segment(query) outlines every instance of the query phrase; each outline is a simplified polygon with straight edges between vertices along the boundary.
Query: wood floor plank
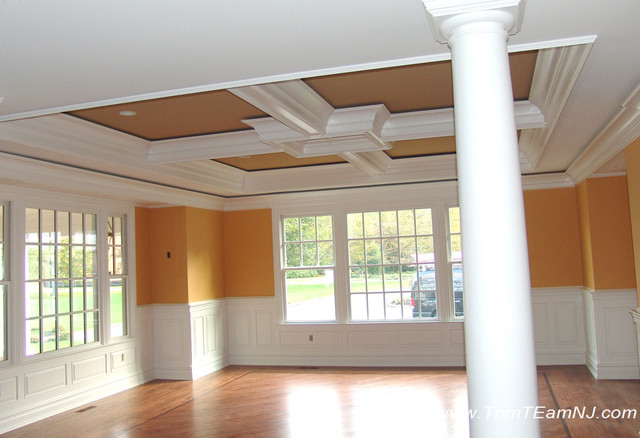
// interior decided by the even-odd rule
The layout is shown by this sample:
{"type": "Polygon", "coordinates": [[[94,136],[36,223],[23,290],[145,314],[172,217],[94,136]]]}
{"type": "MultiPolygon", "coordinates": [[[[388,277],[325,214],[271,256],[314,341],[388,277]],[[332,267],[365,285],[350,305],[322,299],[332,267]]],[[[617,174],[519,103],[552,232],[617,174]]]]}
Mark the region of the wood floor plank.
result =
{"type": "MultiPolygon", "coordinates": [[[[5,434],[2,438],[43,436],[52,437],[303,437],[441,437],[464,438],[469,437],[466,376],[463,368],[424,369],[344,368],[246,367],[232,366],[193,382],[157,380],[5,434]]],[[[600,409],[640,408],[640,381],[598,381],[592,378],[585,366],[565,366],[561,367],[541,367],[538,373],[539,405],[545,413],[584,405],[588,411],[594,406],[600,409]]],[[[602,419],[546,418],[541,421],[541,433],[544,438],[619,437],[639,436],[640,412],[636,412],[636,419],[602,419]]]]}

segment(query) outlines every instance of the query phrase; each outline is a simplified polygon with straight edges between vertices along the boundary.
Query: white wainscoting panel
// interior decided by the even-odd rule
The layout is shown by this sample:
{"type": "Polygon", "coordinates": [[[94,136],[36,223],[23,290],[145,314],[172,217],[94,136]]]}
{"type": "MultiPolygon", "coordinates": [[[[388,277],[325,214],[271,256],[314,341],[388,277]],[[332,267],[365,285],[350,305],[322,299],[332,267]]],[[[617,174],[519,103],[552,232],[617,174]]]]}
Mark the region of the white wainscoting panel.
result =
{"type": "Polygon", "coordinates": [[[191,331],[191,378],[195,379],[228,366],[228,346],[226,331],[226,299],[219,299],[189,304],[191,331]]]}
{"type": "Polygon", "coordinates": [[[536,357],[538,365],[585,364],[586,350],[585,329],[582,290],[580,287],[563,287],[561,288],[533,288],[532,293],[532,302],[535,340],[536,346],[536,357]]]}
{"type": "Polygon", "coordinates": [[[638,343],[633,319],[629,312],[638,305],[636,290],[604,290],[594,291],[585,289],[583,292],[588,346],[587,351],[587,365],[593,375],[599,379],[640,379],[640,372],[638,350],[638,343]]]}
{"type": "Polygon", "coordinates": [[[12,365],[0,367],[0,434],[61,412],[75,408],[98,399],[138,385],[153,378],[152,361],[144,358],[150,355],[150,346],[152,339],[151,308],[147,306],[136,308],[133,318],[136,325],[132,329],[131,336],[122,338],[108,345],[92,344],[73,349],[32,357],[12,365]]]}
{"type": "MultiPolygon", "coordinates": [[[[344,366],[464,366],[464,324],[460,322],[389,323],[319,324],[282,324],[278,322],[277,298],[273,297],[244,298],[227,298],[231,363],[253,365],[344,366]]],[[[537,358],[538,364],[585,364],[586,343],[582,291],[580,287],[564,288],[539,288],[532,291],[537,358]]]]}

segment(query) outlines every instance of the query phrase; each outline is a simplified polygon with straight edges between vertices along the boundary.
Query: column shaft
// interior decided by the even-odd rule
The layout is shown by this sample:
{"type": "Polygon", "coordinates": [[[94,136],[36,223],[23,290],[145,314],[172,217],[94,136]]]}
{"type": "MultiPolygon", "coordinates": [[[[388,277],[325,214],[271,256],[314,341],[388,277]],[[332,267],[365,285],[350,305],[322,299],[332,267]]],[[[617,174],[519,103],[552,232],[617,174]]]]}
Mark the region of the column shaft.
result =
{"type": "Polygon", "coordinates": [[[471,437],[539,437],[539,422],[533,417],[537,401],[537,384],[528,257],[521,176],[507,48],[507,35],[504,18],[498,12],[479,19],[445,22],[443,28],[449,25],[448,38],[452,53],[456,144],[462,233],[465,313],[465,340],[470,409],[478,411],[476,417],[470,419],[471,437]]]}

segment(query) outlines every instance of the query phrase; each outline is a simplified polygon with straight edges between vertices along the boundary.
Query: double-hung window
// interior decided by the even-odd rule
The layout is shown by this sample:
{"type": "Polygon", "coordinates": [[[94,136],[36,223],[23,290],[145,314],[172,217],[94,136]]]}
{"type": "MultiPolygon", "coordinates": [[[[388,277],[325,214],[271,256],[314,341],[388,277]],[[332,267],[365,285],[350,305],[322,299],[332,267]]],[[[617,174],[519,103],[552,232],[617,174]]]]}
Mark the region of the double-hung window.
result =
{"type": "Polygon", "coordinates": [[[27,208],[25,212],[25,321],[26,355],[34,355],[98,341],[99,315],[96,214],[33,208],[27,208]]]}
{"type": "Polygon", "coordinates": [[[459,318],[464,316],[463,299],[462,255],[459,207],[448,207],[448,214],[448,271],[450,275],[450,284],[452,288],[454,304],[453,313],[454,317],[459,318]]]}
{"type": "Polygon", "coordinates": [[[335,268],[334,255],[334,239],[332,216],[328,215],[319,216],[283,217],[281,234],[282,238],[282,271],[286,300],[286,321],[332,321],[336,320],[334,277],[335,268]]]}
{"type": "Polygon", "coordinates": [[[127,335],[127,330],[126,318],[127,312],[127,279],[126,256],[124,244],[124,218],[117,216],[109,216],[107,220],[108,267],[109,279],[110,323],[111,333],[111,337],[117,337],[127,335]]]}
{"type": "Polygon", "coordinates": [[[368,320],[400,320],[437,317],[436,281],[433,227],[430,209],[406,209],[347,214],[348,231],[349,281],[351,320],[355,321],[368,320]]]}

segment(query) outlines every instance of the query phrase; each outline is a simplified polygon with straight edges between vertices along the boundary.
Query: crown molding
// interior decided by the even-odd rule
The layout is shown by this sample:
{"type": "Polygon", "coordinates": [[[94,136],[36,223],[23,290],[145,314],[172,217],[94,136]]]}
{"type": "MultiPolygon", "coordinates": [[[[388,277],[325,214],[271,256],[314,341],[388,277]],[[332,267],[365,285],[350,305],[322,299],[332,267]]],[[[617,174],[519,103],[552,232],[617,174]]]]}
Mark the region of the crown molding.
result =
{"type": "Polygon", "coordinates": [[[531,170],[535,170],[547,147],[549,140],[564,107],[591,50],[593,43],[544,49],[539,51],[537,59],[529,98],[531,102],[541,109],[546,122],[545,126],[521,132],[519,143],[520,149],[527,155],[531,170]]]}
{"type": "Polygon", "coordinates": [[[255,85],[228,89],[232,93],[268,114],[275,119],[297,132],[308,136],[324,134],[328,119],[335,109],[300,79],[261,85],[255,85]]]}
{"type": "Polygon", "coordinates": [[[565,173],[552,173],[550,174],[541,174],[523,175],[522,178],[523,190],[529,191],[530,190],[555,189],[560,188],[568,188],[575,187],[570,177],[565,173]]]}
{"type": "Polygon", "coordinates": [[[95,172],[29,158],[10,155],[0,152],[0,172],[3,177],[3,182],[10,179],[10,185],[34,187],[47,190],[64,192],[138,203],[153,203],[185,205],[201,208],[219,210],[224,208],[224,199],[216,196],[170,187],[163,185],[129,179],[95,172]]]}
{"type": "Polygon", "coordinates": [[[567,173],[576,185],[589,177],[593,174],[612,158],[624,149],[627,145],[640,136],[640,84],[639,82],[622,104],[620,109],[605,127],[596,136],[569,167],[567,173]]]}

